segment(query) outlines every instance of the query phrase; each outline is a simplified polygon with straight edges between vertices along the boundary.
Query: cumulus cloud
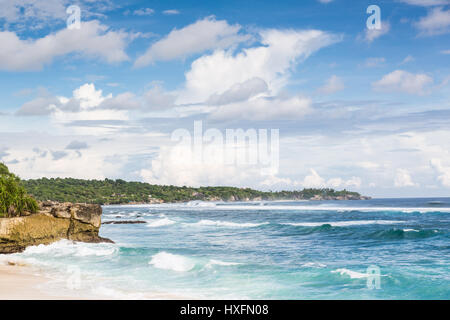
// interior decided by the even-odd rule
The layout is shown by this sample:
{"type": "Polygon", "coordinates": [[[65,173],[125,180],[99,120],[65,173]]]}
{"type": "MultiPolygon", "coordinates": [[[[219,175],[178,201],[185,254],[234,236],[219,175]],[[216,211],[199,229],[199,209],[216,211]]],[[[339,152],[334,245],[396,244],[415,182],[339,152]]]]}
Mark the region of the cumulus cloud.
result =
{"type": "Polygon", "coordinates": [[[223,105],[247,100],[250,98],[262,93],[268,93],[268,86],[266,82],[260,78],[255,77],[246,81],[242,83],[235,83],[232,87],[221,94],[214,94],[207,100],[206,104],[211,105],[223,105]]]}
{"type": "Polygon", "coordinates": [[[60,100],[56,97],[48,95],[44,96],[38,97],[28,102],[24,103],[21,107],[16,113],[16,115],[21,116],[41,116],[48,115],[61,106],[60,100]]]}
{"type": "Polygon", "coordinates": [[[175,102],[176,97],[173,93],[167,92],[158,84],[153,85],[149,90],[138,96],[133,93],[129,92],[120,93],[114,96],[111,94],[104,95],[102,89],[97,89],[93,83],[86,83],[73,91],[72,97],[56,96],[52,95],[45,90],[41,89],[38,97],[23,104],[15,114],[18,116],[43,116],[50,115],[61,120],[65,119],[64,122],[70,121],[71,117],[73,121],[84,120],[122,120],[126,119],[125,113],[131,111],[136,111],[145,112],[150,111],[165,110],[176,107],[175,102]]]}
{"type": "Polygon", "coordinates": [[[386,75],[380,80],[376,82],[372,83],[373,89],[377,91],[394,92],[403,92],[405,93],[422,95],[428,93],[428,86],[433,83],[433,78],[425,74],[415,74],[402,70],[396,70],[386,75]]]}
{"type": "Polygon", "coordinates": [[[348,181],[341,178],[333,178],[326,180],[319,175],[316,170],[310,168],[310,175],[305,176],[304,180],[300,183],[304,188],[319,188],[330,187],[334,188],[345,187],[354,187],[359,188],[361,185],[361,179],[358,177],[351,177],[348,181]]]}
{"type": "Polygon", "coordinates": [[[0,31],[0,41],[2,45],[0,48],[0,70],[15,71],[32,71],[41,70],[44,65],[51,63],[54,58],[66,55],[72,53],[76,53],[82,56],[92,58],[98,58],[109,63],[114,63],[123,61],[128,59],[125,49],[129,37],[128,33],[121,31],[113,31],[98,21],[81,22],[81,29],[70,29],[66,28],[57,32],[35,40],[21,40],[16,33],[9,31],[0,31]]]}
{"type": "Polygon", "coordinates": [[[144,102],[143,103],[143,107],[144,111],[153,110],[159,110],[168,109],[176,106],[175,105],[176,95],[172,93],[165,91],[159,84],[155,84],[155,85],[144,93],[143,98],[144,102]]]}
{"type": "Polygon", "coordinates": [[[241,27],[238,25],[230,25],[224,20],[217,20],[213,17],[207,17],[181,29],[173,29],[167,36],[151,45],[144,54],[139,57],[135,62],[134,67],[143,67],[157,61],[167,61],[180,58],[183,58],[196,53],[200,53],[209,50],[221,48],[226,48],[249,39],[248,36],[239,34],[241,27]]]}
{"type": "Polygon", "coordinates": [[[441,7],[431,8],[427,15],[415,23],[416,28],[419,30],[419,34],[425,36],[429,36],[442,34],[450,32],[450,9],[446,10],[441,7]]]}
{"type": "Polygon", "coordinates": [[[397,169],[394,182],[395,187],[410,187],[417,186],[417,184],[412,181],[412,178],[408,170],[404,169],[397,169]]]}
{"type": "Polygon", "coordinates": [[[172,146],[166,146],[162,147],[156,158],[151,161],[150,167],[140,171],[141,176],[145,182],[156,184],[168,184],[181,186],[185,185],[190,186],[226,185],[241,186],[258,186],[265,176],[258,164],[253,164],[232,162],[228,163],[225,159],[223,145],[218,144],[213,141],[213,143],[203,145],[203,156],[199,156],[199,152],[188,143],[182,143],[172,146]]]}
{"type": "Polygon", "coordinates": [[[435,158],[430,161],[430,165],[435,171],[438,175],[437,179],[442,185],[446,187],[450,187],[450,167],[447,167],[442,164],[442,160],[437,158],[435,158]]]}
{"type": "Polygon", "coordinates": [[[324,86],[318,89],[318,92],[322,94],[332,94],[343,90],[345,87],[344,81],[339,77],[335,75],[333,75],[325,82],[324,86]]]}
{"type": "Polygon", "coordinates": [[[125,92],[117,95],[113,97],[111,96],[105,99],[99,104],[98,103],[98,108],[113,110],[130,110],[137,109],[141,108],[141,103],[134,93],[129,92],[125,92]]]}
{"type": "Polygon", "coordinates": [[[184,103],[196,103],[206,101],[211,95],[216,94],[220,95],[236,84],[243,83],[256,77],[265,81],[270,91],[275,93],[286,84],[290,73],[297,64],[303,61],[315,52],[340,40],[342,37],[317,30],[279,30],[271,29],[262,31],[258,34],[261,38],[261,45],[250,48],[246,48],[236,53],[232,49],[226,50],[217,50],[211,54],[200,57],[193,62],[190,69],[186,74],[186,82],[185,89],[180,95],[180,101],[184,103]]]}

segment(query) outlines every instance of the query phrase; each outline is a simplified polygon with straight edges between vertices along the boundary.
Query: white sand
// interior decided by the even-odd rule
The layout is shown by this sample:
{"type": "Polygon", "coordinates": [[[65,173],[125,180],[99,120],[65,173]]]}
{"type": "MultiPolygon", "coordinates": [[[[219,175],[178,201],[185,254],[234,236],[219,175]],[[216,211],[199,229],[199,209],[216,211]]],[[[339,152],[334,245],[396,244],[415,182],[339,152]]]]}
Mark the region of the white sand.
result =
{"type": "MultiPolygon", "coordinates": [[[[8,262],[0,262],[0,300],[63,300],[112,299],[121,299],[116,297],[107,295],[107,296],[91,294],[87,296],[74,292],[71,295],[71,291],[67,289],[62,292],[55,292],[55,288],[49,285],[53,280],[43,275],[38,274],[29,266],[14,263],[8,264],[8,262]]],[[[180,296],[166,293],[152,292],[147,292],[140,296],[140,298],[151,300],[171,300],[188,299],[188,297],[180,296]]]]}

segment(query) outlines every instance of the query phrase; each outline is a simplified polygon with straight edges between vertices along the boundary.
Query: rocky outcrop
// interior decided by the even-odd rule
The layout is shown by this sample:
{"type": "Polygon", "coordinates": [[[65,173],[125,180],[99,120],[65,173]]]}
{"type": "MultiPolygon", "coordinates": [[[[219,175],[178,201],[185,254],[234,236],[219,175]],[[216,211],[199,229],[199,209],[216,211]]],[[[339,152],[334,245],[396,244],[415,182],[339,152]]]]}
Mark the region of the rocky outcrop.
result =
{"type": "Polygon", "coordinates": [[[101,225],[101,217],[102,211],[101,206],[97,205],[48,202],[42,202],[38,213],[26,216],[9,218],[0,218],[0,253],[11,253],[23,251],[26,247],[31,245],[48,244],[63,239],[85,242],[112,242],[111,240],[98,236],[99,229],[101,225]]]}
{"type": "Polygon", "coordinates": [[[110,221],[104,222],[101,224],[145,224],[148,222],[142,221],[131,221],[128,220],[124,221],[110,221]]]}

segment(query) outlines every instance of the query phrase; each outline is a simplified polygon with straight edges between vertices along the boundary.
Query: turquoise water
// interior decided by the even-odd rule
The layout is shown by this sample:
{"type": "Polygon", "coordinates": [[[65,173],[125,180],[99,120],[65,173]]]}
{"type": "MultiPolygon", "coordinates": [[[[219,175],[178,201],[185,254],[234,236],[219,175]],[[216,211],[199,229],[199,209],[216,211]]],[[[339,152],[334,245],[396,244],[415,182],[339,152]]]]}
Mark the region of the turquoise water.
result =
{"type": "Polygon", "coordinates": [[[62,241],[51,245],[28,248],[24,253],[13,255],[15,259],[23,260],[51,275],[53,280],[49,285],[70,295],[78,294],[122,298],[156,298],[166,297],[232,299],[450,299],[450,198],[441,199],[380,199],[364,201],[213,203],[194,202],[183,204],[132,206],[104,206],[103,221],[142,220],[147,224],[110,224],[101,226],[101,235],[114,240],[117,244],[74,244],[68,241],[62,241]],[[370,282],[379,279],[379,289],[368,289],[367,269],[371,265],[380,269],[380,278],[369,277],[370,282]],[[77,276],[76,286],[68,285],[67,279],[77,276]]]}

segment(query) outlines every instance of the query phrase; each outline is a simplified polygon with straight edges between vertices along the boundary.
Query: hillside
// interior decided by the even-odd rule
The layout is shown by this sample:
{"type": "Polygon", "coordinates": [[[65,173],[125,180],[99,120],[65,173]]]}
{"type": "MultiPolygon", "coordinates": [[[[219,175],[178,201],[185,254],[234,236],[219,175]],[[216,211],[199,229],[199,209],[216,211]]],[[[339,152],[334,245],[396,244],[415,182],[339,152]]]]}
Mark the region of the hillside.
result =
{"type": "Polygon", "coordinates": [[[202,187],[198,188],[154,185],[140,182],[127,182],[123,180],[85,180],[69,178],[62,179],[58,178],[54,179],[43,178],[35,180],[24,180],[23,184],[28,192],[38,200],[44,201],[49,200],[63,202],[107,204],[146,203],[179,202],[195,200],[212,201],[238,201],[261,200],[303,200],[307,199],[324,200],[342,200],[346,199],[357,200],[366,198],[357,193],[344,190],[338,191],[331,189],[306,189],[298,191],[265,192],[246,188],[224,187],[202,187]]]}

